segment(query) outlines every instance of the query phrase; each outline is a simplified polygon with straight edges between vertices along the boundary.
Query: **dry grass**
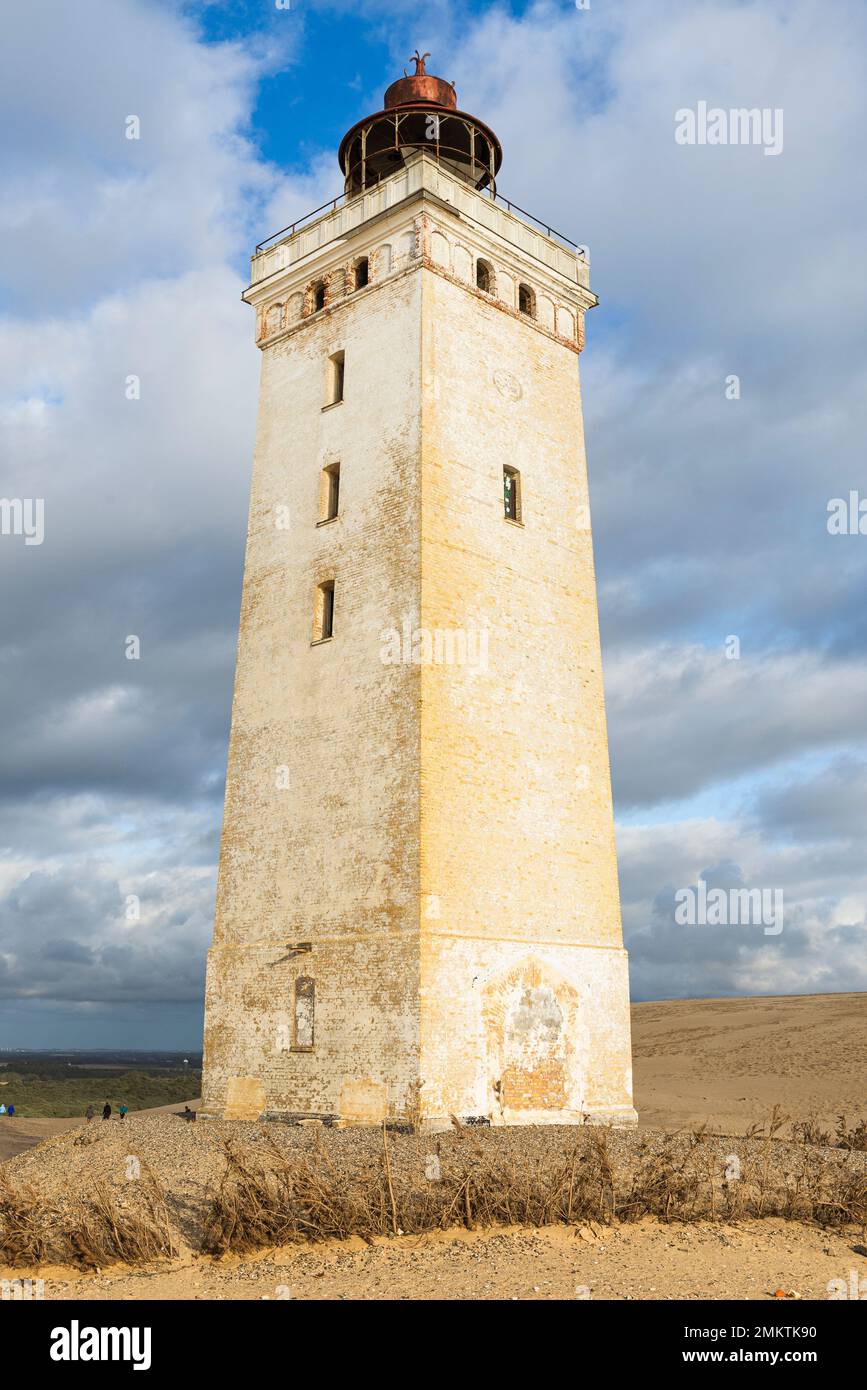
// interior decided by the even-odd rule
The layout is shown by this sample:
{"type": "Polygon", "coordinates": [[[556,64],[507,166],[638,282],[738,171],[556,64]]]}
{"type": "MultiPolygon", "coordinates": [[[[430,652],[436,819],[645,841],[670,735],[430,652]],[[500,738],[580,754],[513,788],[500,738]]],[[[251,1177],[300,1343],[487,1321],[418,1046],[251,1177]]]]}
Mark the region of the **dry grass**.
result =
{"type": "Polygon", "coordinates": [[[838,1148],[856,1152],[867,1152],[867,1120],[862,1119],[850,1125],[844,1115],[839,1115],[834,1132],[824,1129],[813,1119],[792,1123],[792,1134],[797,1142],[821,1146],[838,1148]]]}
{"type": "Polygon", "coordinates": [[[519,1163],[467,1134],[463,1154],[443,1164],[439,1182],[425,1178],[425,1162],[433,1142],[416,1136],[415,1162],[396,1150],[394,1138],[383,1128],[380,1158],[349,1174],[335,1169],[322,1139],[309,1153],[288,1156],[269,1140],[265,1152],[225,1143],[226,1168],[206,1218],[202,1248],[208,1254],[241,1253],[290,1242],[419,1233],[461,1225],[468,1227],[624,1222],[651,1216],[667,1222],[723,1221],[772,1216],[830,1226],[863,1226],[867,1220],[867,1178],[862,1165],[851,1167],[846,1156],[829,1156],[807,1141],[781,1146],[778,1135],[785,1120],[776,1110],[765,1127],[748,1135],[749,1156],[742,1164],[735,1153],[722,1160],[719,1143],[702,1130],[687,1134],[645,1136],[637,1142],[627,1165],[613,1162],[605,1129],[578,1130],[573,1148],[558,1155],[546,1150],[519,1163]]]}
{"type": "Polygon", "coordinates": [[[15,1266],[32,1266],[48,1263],[68,1264],[89,1269],[117,1262],[136,1266],[176,1254],[165,1197],[151,1170],[144,1164],[141,1182],[136,1183],[135,1201],[121,1203],[106,1182],[93,1185],[86,1198],[45,1199],[29,1185],[16,1185],[0,1169],[0,1262],[15,1266]]]}
{"type": "Polygon", "coordinates": [[[741,1137],[722,1138],[700,1130],[676,1133],[611,1131],[591,1126],[484,1129],[459,1125],[439,1136],[363,1130],[319,1131],[264,1125],[229,1126],[194,1134],[159,1117],[142,1123],[135,1139],[165,1178],[170,1203],[143,1156],[139,1181],[116,1180],[129,1138],[102,1132],[59,1137],[16,1161],[27,1173],[13,1183],[11,1172],[0,1167],[0,1262],[18,1267],[52,1263],[94,1267],[119,1262],[137,1266],[174,1255],[181,1242],[213,1255],[358,1236],[364,1239],[467,1227],[609,1224],[652,1218],[669,1223],[778,1217],[830,1227],[863,1228],[867,1220],[867,1161],[860,1144],[866,1125],[839,1125],[836,1137],[803,1122],[797,1144],[781,1138],[786,1119],[776,1110],[765,1125],[741,1137]]]}

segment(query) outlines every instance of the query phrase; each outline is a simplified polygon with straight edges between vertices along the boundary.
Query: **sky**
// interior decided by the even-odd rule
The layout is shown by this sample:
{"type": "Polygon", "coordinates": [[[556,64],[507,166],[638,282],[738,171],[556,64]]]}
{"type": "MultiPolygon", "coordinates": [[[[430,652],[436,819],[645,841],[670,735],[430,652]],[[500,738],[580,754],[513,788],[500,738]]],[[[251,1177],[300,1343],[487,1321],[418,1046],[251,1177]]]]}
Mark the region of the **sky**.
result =
{"type": "Polygon", "coordinates": [[[581,363],[623,916],[634,999],[864,990],[867,889],[867,533],[830,534],[828,503],[867,493],[867,277],[864,272],[867,7],[859,0],[714,0],[432,4],[145,0],[35,0],[5,9],[0,71],[0,491],[6,499],[44,499],[44,535],[6,527],[0,537],[0,702],[0,1047],[199,1047],[205,955],[212,924],[259,368],[251,311],[240,301],[254,244],[343,190],[335,149],[345,129],[374,110],[417,46],[504,144],[499,192],[589,248],[595,292],[581,363]],[[703,879],[709,888],[751,887],[784,895],[784,929],[678,923],[677,893],[703,879]],[[782,145],[679,143],[678,113],[701,104],[782,112],[782,145]]]}

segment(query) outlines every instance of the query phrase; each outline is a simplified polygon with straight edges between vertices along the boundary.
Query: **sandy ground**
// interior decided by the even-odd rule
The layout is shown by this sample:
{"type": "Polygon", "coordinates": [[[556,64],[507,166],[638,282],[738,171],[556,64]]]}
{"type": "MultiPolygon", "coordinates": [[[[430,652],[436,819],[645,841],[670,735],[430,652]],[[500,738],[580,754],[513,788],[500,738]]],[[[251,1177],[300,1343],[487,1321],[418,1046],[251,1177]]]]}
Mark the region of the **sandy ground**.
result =
{"type": "MultiPolygon", "coordinates": [[[[863,1232],[829,1233],[809,1226],[772,1219],[727,1226],[711,1222],[677,1228],[647,1221],[614,1229],[554,1228],[447,1233],[366,1243],[358,1241],[272,1251],[259,1258],[212,1260],[186,1254],[174,1264],[131,1274],[119,1269],[83,1275],[67,1269],[42,1269],[45,1299],[327,1299],[414,1300],[437,1299],[779,1299],[827,1299],[833,1279],[867,1292],[867,1255],[863,1232]]],[[[796,1120],[813,1117],[832,1129],[840,1112],[852,1119],[867,1115],[867,994],[691,1001],[640,1004],[633,1007],[636,1101],[643,1128],[668,1130],[705,1123],[722,1134],[742,1134],[751,1124],[765,1120],[775,1102],[796,1120]]],[[[80,1120],[16,1120],[0,1123],[0,1159],[80,1124],[80,1120]]],[[[1,1279],[35,1273],[0,1268],[1,1279]]],[[[172,1115],[182,1106],[169,1106],[145,1113],[172,1115]]]]}
{"type": "Polygon", "coordinates": [[[833,1129],[839,1114],[867,1116],[867,993],[830,995],[641,1003],[632,1008],[635,1100],[642,1126],[671,1129],[706,1122],[719,1133],[742,1133],[749,1124],[764,1121],[775,1103],[797,1120],[816,1115],[826,1127],[833,1129]]]}
{"type": "Polygon", "coordinates": [[[463,1231],[375,1242],[335,1242],[326,1246],[283,1249],[258,1259],[188,1260],[168,1270],[131,1275],[121,1270],[69,1277],[69,1271],[42,1270],[45,1300],[422,1300],[741,1300],[828,1300],[830,1281],[842,1279],[849,1290],[860,1276],[867,1296],[867,1261],[847,1237],[772,1219],[729,1227],[714,1225],[667,1227],[650,1221],[614,1229],[567,1228],[511,1229],[480,1233],[463,1231]]]}

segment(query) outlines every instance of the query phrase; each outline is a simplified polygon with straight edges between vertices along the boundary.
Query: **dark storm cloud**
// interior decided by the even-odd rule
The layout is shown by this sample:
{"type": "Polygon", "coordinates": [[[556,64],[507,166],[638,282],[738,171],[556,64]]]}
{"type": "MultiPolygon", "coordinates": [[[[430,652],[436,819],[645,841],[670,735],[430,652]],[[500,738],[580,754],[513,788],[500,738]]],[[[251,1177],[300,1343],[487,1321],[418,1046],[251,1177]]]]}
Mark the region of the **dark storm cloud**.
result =
{"type": "Polygon", "coordinates": [[[867,758],[855,752],[837,759],[812,776],[786,779],[762,792],[756,797],[754,815],[756,824],[768,835],[784,836],[794,842],[807,840],[815,842],[837,841],[854,844],[861,855],[867,842],[867,758]]]}
{"type": "Polygon", "coordinates": [[[111,580],[75,568],[60,605],[56,590],[29,592],[12,622],[15,666],[6,662],[7,680],[0,689],[0,715],[7,738],[0,778],[0,799],[17,798],[44,791],[107,791],[179,798],[221,795],[236,643],[230,619],[239,602],[241,571],[239,547],[219,549],[219,538],[212,551],[197,553],[181,547],[153,557],[151,569],[124,570],[122,560],[111,580]],[[129,636],[138,638],[140,657],[127,659],[129,636]]]}
{"type": "Polygon", "coordinates": [[[867,738],[867,664],[853,661],[832,662],[808,651],[792,653],[755,653],[745,644],[738,659],[727,659],[724,634],[714,647],[661,645],[611,656],[605,667],[615,794],[621,809],[688,797],[719,782],[754,774],[811,751],[834,749],[844,743],[867,738]]]}
{"type": "Polygon", "coordinates": [[[66,1001],[190,1001],[200,999],[203,983],[203,936],[213,889],[211,871],[167,873],[159,884],[129,880],[141,893],[140,911],[133,921],[126,916],[131,894],[99,864],[83,862],[52,872],[31,872],[6,895],[2,903],[2,957],[5,968],[0,979],[0,995],[9,998],[34,996],[66,1001]]]}

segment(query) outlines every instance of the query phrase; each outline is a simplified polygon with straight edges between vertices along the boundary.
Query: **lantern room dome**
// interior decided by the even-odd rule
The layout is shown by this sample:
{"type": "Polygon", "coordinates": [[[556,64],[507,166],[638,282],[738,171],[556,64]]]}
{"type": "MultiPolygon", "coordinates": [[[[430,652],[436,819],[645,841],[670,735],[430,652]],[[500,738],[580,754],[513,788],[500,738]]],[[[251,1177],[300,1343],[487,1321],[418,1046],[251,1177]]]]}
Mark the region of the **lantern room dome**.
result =
{"type": "Polygon", "coordinates": [[[424,150],[480,191],[496,194],[495,178],[502,161],[502,148],[494,132],[477,118],[458,109],[454,83],[426,73],[425,60],[431,55],[414,53],[415,73],[398,78],[385,92],[382,111],[361,120],[347,132],[340,144],[338,158],[345,177],[345,192],[354,195],[398,171],[413,151],[424,150]]]}

